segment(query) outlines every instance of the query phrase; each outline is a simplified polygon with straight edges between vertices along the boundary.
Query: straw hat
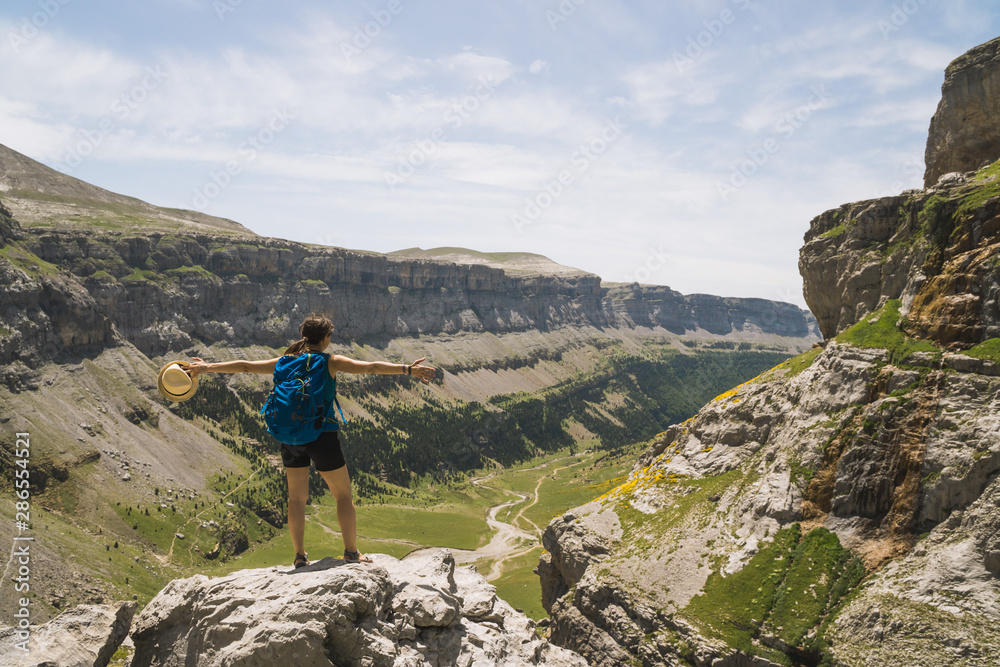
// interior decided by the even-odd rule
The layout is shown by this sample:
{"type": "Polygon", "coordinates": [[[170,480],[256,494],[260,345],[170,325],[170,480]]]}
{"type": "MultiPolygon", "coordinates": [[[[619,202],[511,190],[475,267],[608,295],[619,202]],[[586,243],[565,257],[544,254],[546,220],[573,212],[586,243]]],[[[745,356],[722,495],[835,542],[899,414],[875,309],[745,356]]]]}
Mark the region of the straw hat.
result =
{"type": "Polygon", "coordinates": [[[158,377],[158,389],[162,396],[168,400],[176,402],[182,402],[188,400],[196,393],[198,386],[198,376],[192,377],[184,370],[190,366],[189,362],[183,361],[172,361],[162,367],[158,377]]]}

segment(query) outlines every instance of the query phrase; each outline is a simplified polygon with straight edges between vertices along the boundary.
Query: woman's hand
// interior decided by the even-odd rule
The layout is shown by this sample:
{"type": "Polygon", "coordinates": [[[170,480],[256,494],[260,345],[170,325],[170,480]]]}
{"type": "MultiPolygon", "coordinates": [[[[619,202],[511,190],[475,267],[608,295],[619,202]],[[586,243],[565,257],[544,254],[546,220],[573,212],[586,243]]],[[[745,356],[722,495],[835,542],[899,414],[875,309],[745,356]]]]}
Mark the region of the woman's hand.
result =
{"type": "Polygon", "coordinates": [[[209,364],[205,362],[200,358],[195,357],[186,369],[184,369],[192,379],[201,374],[209,372],[209,364]]]}
{"type": "Polygon", "coordinates": [[[427,358],[421,358],[409,365],[409,374],[416,377],[425,383],[429,383],[430,380],[436,377],[437,372],[435,368],[429,366],[419,365],[427,358]]]}

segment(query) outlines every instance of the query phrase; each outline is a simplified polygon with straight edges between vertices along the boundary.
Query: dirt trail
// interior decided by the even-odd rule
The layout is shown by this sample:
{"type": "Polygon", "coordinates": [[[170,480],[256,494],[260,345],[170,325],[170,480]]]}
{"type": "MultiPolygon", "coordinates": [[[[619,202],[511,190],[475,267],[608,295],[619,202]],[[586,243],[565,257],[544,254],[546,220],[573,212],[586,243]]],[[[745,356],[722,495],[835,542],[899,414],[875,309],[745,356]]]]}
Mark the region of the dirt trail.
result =
{"type": "MultiPolygon", "coordinates": [[[[175,534],[167,554],[164,556],[153,554],[161,564],[167,564],[172,556],[177,539],[177,533],[183,534],[182,531],[186,526],[208,512],[212,511],[234,493],[235,493],[252,480],[255,475],[264,468],[259,468],[249,475],[244,481],[231,491],[214,503],[188,519],[175,530],[175,534]]],[[[189,547],[189,553],[194,544],[189,547]]]]}
{"type": "MultiPolygon", "coordinates": [[[[489,575],[486,577],[488,581],[497,579],[504,573],[504,564],[508,561],[525,555],[541,547],[541,544],[535,544],[529,548],[522,550],[518,552],[508,553],[493,563],[489,575]]],[[[515,525],[520,518],[533,526],[539,541],[541,536],[542,530],[533,522],[524,516],[525,511],[537,504],[539,499],[539,491],[542,483],[547,476],[543,476],[538,479],[534,492],[534,499],[531,504],[521,508],[511,523],[515,525]]],[[[577,465],[581,462],[577,462],[552,470],[551,476],[554,480],[556,474],[560,471],[577,465]]]]}
{"type": "MultiPolygon", "coordinates": [[[[512,522],[516,524],[519,519],[522,519],[533,526],[540,537],[542,531],[533,521],[524,517],[524,513],[539,502],[539,489],[546,476],[539,477],[539,479],[534,490],[534,499],[532,503],[522,508],[514,518],[512,522]]],[[[552,470],[551,476],[553,480],[559,471],[579,465],[582,461],[580,461],[552,470]]],[[[563,459],[557,459],[557,461],[563,459]]]]}
{"type": "MultiPolygon", "coordinates": [[[[517,515],[509,522],[499,521],[497,517],[500,511],[524,502],[529,496],[514,491],[488,486],[484,484],[501,472],[497,471],[488,475],[470,479],[470,483],[485,488],[502,491],[517,498],[491,507],[487,511],[486,519],[490,528],[496,531],[489,543],[474,550],[451,549],[457,564],[469,564],[485,559],[493,560],[490,571],[485,577],[489,582],[503,575],[505,562],[525,555],[541,547],[540,540],[542,530],[533,522],[523,516],[526,510],[538,503],[540,486],[548,475],[544,475],[539,478],[534,489],[533,500],[530,504],[520,509],[517,515]],[[515,524],[522,519],[534,528],[534,533],[526,531],[515,524]]],[[[566,458],[577,458],[572,456],[559,458],[522,471],[540,470],[566,458]]],[[[560,471],[578,464],[580,461],[552,470],[552,477],[560,471]]],[[[410,554],[422,552],[427,549],[421,549],[410,554]]]]}

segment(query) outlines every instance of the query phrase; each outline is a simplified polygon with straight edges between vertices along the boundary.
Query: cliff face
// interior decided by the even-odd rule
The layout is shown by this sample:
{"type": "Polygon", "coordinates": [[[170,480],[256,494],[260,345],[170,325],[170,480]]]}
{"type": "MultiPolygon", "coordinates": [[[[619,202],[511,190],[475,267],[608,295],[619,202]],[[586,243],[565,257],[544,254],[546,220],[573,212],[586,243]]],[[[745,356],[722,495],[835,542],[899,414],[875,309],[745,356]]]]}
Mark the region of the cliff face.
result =
{"type": "Polygon", "coordinates": [[[946,70],[942,91],[942,98],[932,119],[925,155],[926,169],[924,186],[934,186],[942,175],[952,172],[964,172],[977,169],[1000,158],[1000,37],[974,48],[951,63],[946,70]]]}
{"type": "Polygon", "coordinates": [[[552,615],[554,641],[583,654],[591,664],[608,666],[637,658],[644,664],[786,664],[789,658],[811,665],[826,659],[842,665],[986,665],[999,653],[1000,545],[992,528],[1000,519],[994,496],[1000,491],[1000,432],[994,415],[1000,407],[1000,365],[963,356],[914,353],[905,363],[891,364],[892,351],[832,342],[804,370],[804,360],[786,363],[710,403],[694,418],[663,433],[641,459],[626,482],[606,496],[554,520],[546,530],[541,564],[544,603],[552,615]]]}
{"type": "MultiPolygon", "coordinates": [[[[1000,161],[980,170],[943,179],[931,189],[846,205],[813,219],[799,258],[806,296],[827,342],[710,401],[695,417],[660,434],[624,483],[609,494],[552,521],[543,536],[547,550],[538,567],[555,642],[580,652],[592,664],[697,665],[984,666],[995,664],[1000,651],[1000,505],[1000,425],[1000,312],[997,305],[1000,258],[1000,161]]],[[[982,63],[982,48],[972,51],[971,61],[982,63]]]]}
{"type": "Polygon", "coordinates": [[[815,331],[806,313],[789,304],[756,299],[730,299],[705,295],[684,296],[667,288],[631,286],[604,287],[595,274],[512,276],[497,268],[416,260],[395,260],[379,254],[310,246],[272,239],[248,239],[206,235],[83,233],[70,230],[27,232],[23,241],[6,247],[0,265],[7,274],[0,309],[0,323],[12,332],[0,349],[0,364],[28,368],[58,356],[87,354],[94,348],[126,339],[150,357],[183,350],[196,343],[280,346],[297,335],[297,323],[310,312],[329,312],[337,327],[336,335],[341,341],[462,332],[512,332],[584,325],[600,327],[663,327],[676,333],[703,331],[723,335],[738,331],[810,339],[815,331]]]}
{"type": "Polygon", "coordinates": [[[806,300],[817,319],[824,338],[831,338],[893,299],[901,299],[908,332],[959,350],[1000,335],[1000,308],[997,300],[1000,289],[1000,275],[996,272],[995,247],[1000,240],[1000,163],[966,175],[956,175],[932,189],[906,192],[899,196],[847,204],[819,216],[811,222],[799,260],[806,300]]]}

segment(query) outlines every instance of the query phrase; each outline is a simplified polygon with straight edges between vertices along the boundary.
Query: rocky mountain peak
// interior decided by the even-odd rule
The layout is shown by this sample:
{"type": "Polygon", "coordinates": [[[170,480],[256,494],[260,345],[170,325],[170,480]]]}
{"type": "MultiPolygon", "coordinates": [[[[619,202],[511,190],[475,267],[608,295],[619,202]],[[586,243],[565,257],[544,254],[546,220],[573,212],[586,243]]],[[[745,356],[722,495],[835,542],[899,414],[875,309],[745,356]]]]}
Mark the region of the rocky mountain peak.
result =
{"type": "Polygon", "coordinates": [[[954,60],[946,69],[941,99],[931,122],[925,154],[926,168],[924,182],[925,188],[934,186],[942,175],[954,172],[964,172],[977,169],[1000,158],[1000,37],[974,48],[954,60]]]}

